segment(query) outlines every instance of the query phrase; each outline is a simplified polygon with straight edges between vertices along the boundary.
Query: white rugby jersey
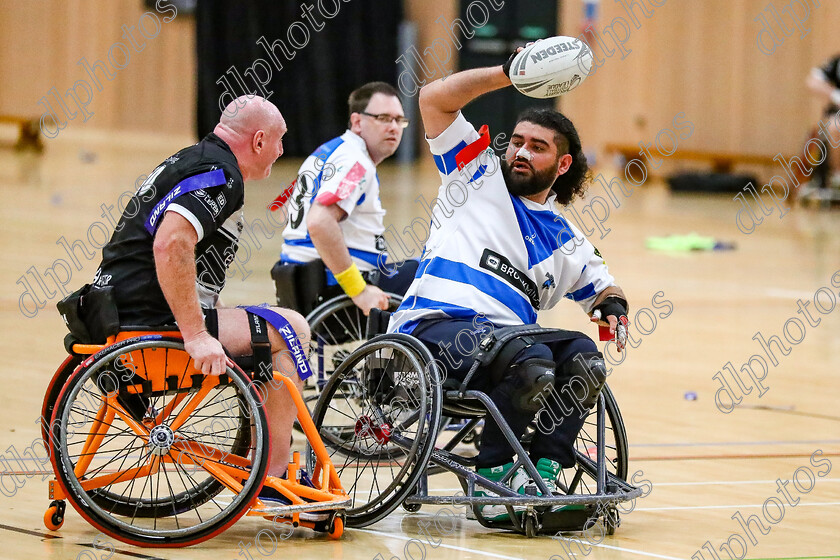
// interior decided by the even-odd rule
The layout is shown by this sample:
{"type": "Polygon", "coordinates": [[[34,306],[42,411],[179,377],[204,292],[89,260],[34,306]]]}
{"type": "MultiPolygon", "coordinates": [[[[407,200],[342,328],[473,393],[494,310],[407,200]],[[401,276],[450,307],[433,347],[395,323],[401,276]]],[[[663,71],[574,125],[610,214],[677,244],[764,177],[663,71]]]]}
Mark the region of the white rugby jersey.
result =
{"type": "MultiPolygon", "coordinates": [[[[320,258],[307,230],[306,218],[314,200],[324,205],[336,204],[347,213],[348,217],[339,224],[351,257],[360,270],[369,271],[376,268],[378,255],[384,252],[385,244],[381,236],[384,231],[383,220],[385,213],[380,200],[378,176],[363,139],[348,129],[344,134],[325,143],[307,158],[299,170],[291,200],[289,223],[283,233],[284,243],[280,259],[287,262],[307,262],[320,258]]],[[[334,283],[332,275],[328,274],[329,280],[334,283]]]]}
{"type": "Polygon", "coordinates": [[[389,332],[411,333],[420,321],[443,318],[471,319],[481,312],[497,327],[536,323],[537,310],[551,308],[563,297],[577,301],[586,312],[590,312],[598,293],[615,283],[600,254],[575,226],[567,222],[555,207],[553,193],[543,205],[509,194],[503,177],[500,159],[489,148],[489,132],[483,126],[481,136],[461,114],[439,137],[427,140],[443,181],[437,197],[454,213],[449,217],[440,217],[440,229],[433,225],[415,278],[389,325],[389,332]],[[467,165],[459,172],[458,163],[467,165]]]}

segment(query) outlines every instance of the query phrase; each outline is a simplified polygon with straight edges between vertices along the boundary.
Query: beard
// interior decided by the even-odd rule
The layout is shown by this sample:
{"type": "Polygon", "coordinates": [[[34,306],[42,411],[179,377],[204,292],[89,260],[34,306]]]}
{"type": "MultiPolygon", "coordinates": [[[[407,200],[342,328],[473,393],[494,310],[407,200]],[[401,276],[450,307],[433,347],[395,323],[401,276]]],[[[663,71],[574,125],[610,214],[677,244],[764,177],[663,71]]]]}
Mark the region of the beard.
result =
{"type": "Polygon", "coordinates": [[[504,179],[509,192],[516,196],[530,196],[543,191],[553,185],[556,177],[559,161],[553,167],[539,171],[535,170],[530,164],[526,162],[530,169],[530,173],[523,173],[519,171],[514,171],[508,163],[506,159],[501,159],[501,167],[504,179]]]}

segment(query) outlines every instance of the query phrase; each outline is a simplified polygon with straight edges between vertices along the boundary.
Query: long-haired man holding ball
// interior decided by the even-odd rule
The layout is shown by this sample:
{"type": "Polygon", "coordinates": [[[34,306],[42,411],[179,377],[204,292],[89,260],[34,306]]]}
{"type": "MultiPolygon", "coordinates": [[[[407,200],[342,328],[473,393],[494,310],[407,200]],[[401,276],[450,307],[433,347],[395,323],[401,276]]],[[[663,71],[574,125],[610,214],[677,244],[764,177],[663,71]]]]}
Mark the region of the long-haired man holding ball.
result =
{"type": "MultiPolygon", "coordinates": [[[[556,204],[566,205],[585,191],[589,170],[576,129],[570,120],[553,109],[530,109],[519,116],[503,159],[489,150],[490,134],[485,125],[478,130],[460,113],[462,108],[480,95],[511,85],[510,68],[516,54],[503,66],[465,70],[422,87],[419,102],[427,139],[442,179],[439,197],[464,186],[468,199],[430,235],[415,279],[391,320],[388,332],[409,333],[421,340],[446,365],[448,376],[463,381],[474,360],[461,332],[479,336],[493,327],[535,324],[538,310],[551,308],[564,297],[576,302],[595,320],[602,316],[622,349],[628,304],[596,248],[558,212],[556,204]]],[[[544,405],[555,418],[563,418],[552,431],[537,431],[530,447],[531,459],[552,492],[561,469],[575,466],[573,443],[607,376],[604,362],[593,340],[580,332],[557,343],[532,345],[516,354],[500,375],[481,370],[471,379],[470,388],[487,392],[518,438],[544,405]],[[555,374],[554,400],[534,391],[534,380],[548,372],[555,374]],[[564,388],[573,376],[589,382],[584,395],[564,388]]],[[[487,418],[476,463],[478,474],[499,481],[512,467],[514,454],[493,419],[487,418]]],[[[512,489],[524,494],[533,483],[522,469],[509,479],[512,489]]],[[[480,506],[481,515],[490,520],[507,519],[505,506],[480,506]]]]}

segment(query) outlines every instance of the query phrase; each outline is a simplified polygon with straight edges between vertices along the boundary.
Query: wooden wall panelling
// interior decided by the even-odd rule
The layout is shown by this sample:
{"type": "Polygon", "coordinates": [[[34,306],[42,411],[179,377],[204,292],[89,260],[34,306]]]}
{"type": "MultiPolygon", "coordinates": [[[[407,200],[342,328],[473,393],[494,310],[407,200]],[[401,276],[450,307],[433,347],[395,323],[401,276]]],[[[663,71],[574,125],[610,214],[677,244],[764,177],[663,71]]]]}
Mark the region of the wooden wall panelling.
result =
{"type": "MultiPolygon", "coordinates": [[[[773,154],[777,152],[796,153],[807,128],[818,117],[821,104],[808,94],[803,82],[810,68],[840,49],[840,4],[821,0],[818,8],[811,7],[808,37],[786,36],[773,55],[764,55],[755,44],[760,24],[754,20],[769,3],[781,9],[783,0],[669,0],[648,19],[634,11],[642,27],[636,30],[620,3],[602,0],[598,23],[599,32],[616,17],[624,17],[631,26],[631,38],[625,45],[633,51],[622,61],[617,53],[574,93],[559,100],[561,108],[575,120],[586,145],[600,148],[606,142],[649,142],[681,110],[697,127],[692,137],[679,144],[687,148],[773,154]]],[[[123,41],[121,25],[135,26],[145,8],[139,0],[43,0],[28,2],[0,1],[0,76],[0,112],[38,115],[44,110],[37,103],[53,86],[62,94],[77,80],[89,78],[77,62],[83,55],[90,61],[107,60],[108,48],[116,41],[123,41]]],[[[131,63],[96,92],[90,107],[96,114],[84,125],[80,118],[70,121],[69,129],[99,128],[193,134],[195,93],[194,20],[181,14],[168,24],[160,13],[162,30],[140,53],[132,52],[131,63]]],[[[435,20],[442,15],[450,22],[457,16],[456,0],[429,3],[422,0],[406,0],[406,15],[418,23],[420,53],[445,32],[435,20]]],[[[562,5],[562,33],[578,36],[583,4],[578,0],[565,0],[562,5]]],[[[613,48],[611,38],[602,38],[613,48]]]]}
{"type": "Polygon", "coordinates": [[[0,4],[0,11],[4,16],[0,22],[0,71],[5,78],[0,88],[0,112],[38,116],[45,110],[37,103],[53,86],[63,97],[78,79],[87,81],[93,89],[93,99],[88,108],[95,114],[84,124],[80,115],[69,121],[68,127],[74,130],[96,128],[157,131],[168,133],[191,134],[193,130],[195,86],[194,21],[181,13],[169,24],[162,21],[171,14],[147,10],[140,0],[122,0],[103,2],[92,0],[45,0],[37,2],[18,2],[3,0],[0,4]],[[127,44],[131,57],[124,69],[115,69],[108,59],[108,50],[116,41],[126,44],[121,25],[136,27],[143,11],[152,11],[161,21],[161,31],[156,37],[145,40],[136,28],[133,35],[146,43],[139,53],[127,44]],[[101,72],[96,73],[103,90],[99,91],[78,61],[83,57],[93,64],[99,59],[106,63],[114,78],[109,82],[101,72]]]}

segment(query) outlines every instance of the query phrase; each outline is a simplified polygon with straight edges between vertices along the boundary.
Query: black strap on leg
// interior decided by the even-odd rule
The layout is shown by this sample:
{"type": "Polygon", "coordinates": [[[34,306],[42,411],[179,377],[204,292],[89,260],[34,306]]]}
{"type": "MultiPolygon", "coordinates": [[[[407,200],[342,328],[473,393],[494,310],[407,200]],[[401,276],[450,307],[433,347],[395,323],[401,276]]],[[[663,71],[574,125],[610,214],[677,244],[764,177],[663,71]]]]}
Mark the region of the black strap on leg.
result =
{"type": "Polygon", "coordinates": [[[507,372],[517,354],[523,350],[535,344],[554,342],[579,338],[586,336],[580,332],[557,329],[544,329],[536,325],[521,325],[495,329],[490,335],[482,339],[479,348],[479,352],[473,357],[484,366],[489,367],[494,384],[501,380],[507,372]]]}
{"type": "Polygon", "coordinates": [[[251,345],[254,361],[254,380],[266,382],[273,378],[273,366],[271,349],[271,345],[269,340],[266,320],[255,314],[248,312],[247,314],[251,335],[251,345]]]}

